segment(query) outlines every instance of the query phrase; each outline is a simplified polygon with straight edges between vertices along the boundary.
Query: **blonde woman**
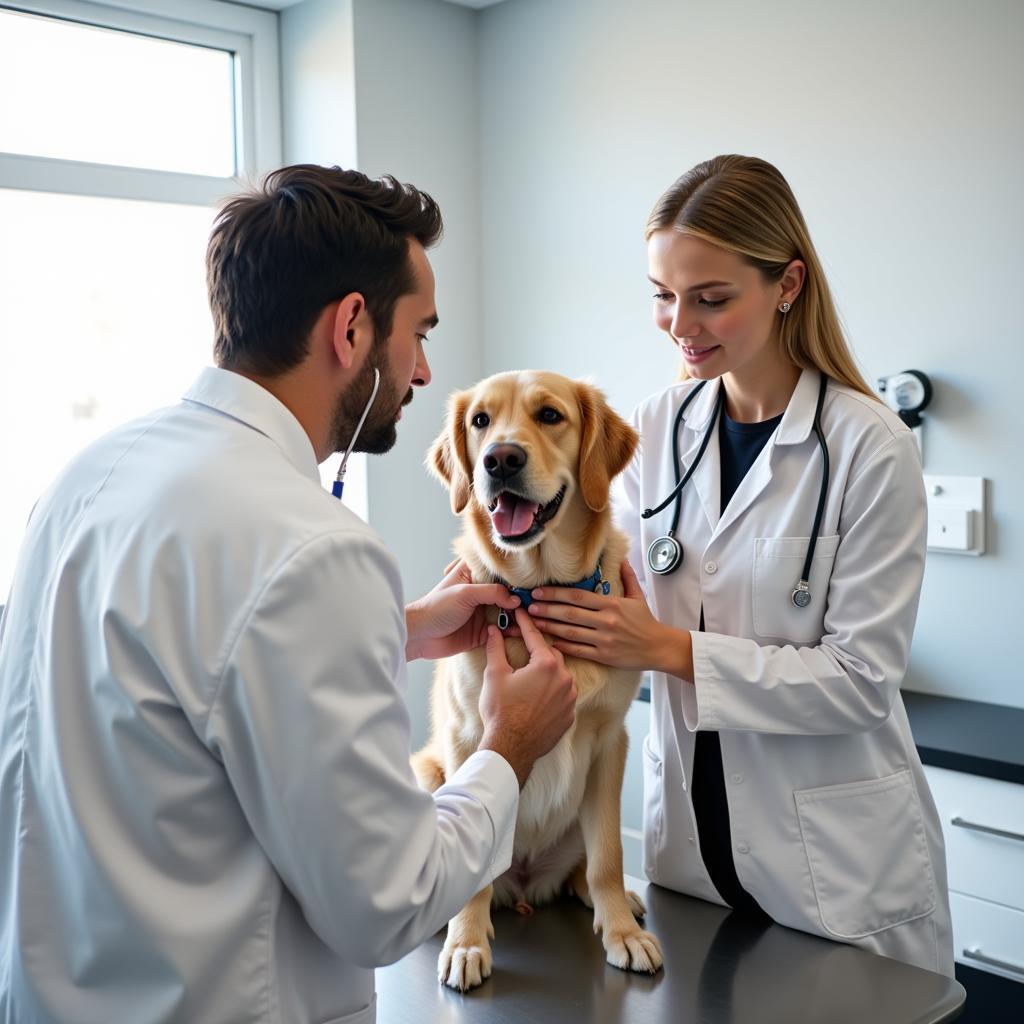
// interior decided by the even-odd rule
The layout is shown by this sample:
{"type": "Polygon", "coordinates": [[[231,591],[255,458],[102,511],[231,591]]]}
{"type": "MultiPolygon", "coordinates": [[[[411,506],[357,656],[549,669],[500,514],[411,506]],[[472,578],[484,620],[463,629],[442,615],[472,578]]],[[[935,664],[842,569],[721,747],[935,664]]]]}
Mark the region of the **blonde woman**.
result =
{"type": "Polygon", "coordinates": [[[643,751],[645,778],[645,871],[660,885],[952,976],[952,945],[942,833],[900,698],[919,598],[925,557],[926,505],[918,453],[912,433],[871,394],[847,347],[824,274],[794,196],[779,170],[758,158],[721,156],[692,168],[669,188],[655,206],[646,230],[655,321],[682,354],[685,378],[652,395],[634,414],[643,449],[624,476],[618,518],[634,539],[624,598],[608,598],[572,589],[541,587],[528,611],[564,654],[652,672],[652,726],[643,751]]]}

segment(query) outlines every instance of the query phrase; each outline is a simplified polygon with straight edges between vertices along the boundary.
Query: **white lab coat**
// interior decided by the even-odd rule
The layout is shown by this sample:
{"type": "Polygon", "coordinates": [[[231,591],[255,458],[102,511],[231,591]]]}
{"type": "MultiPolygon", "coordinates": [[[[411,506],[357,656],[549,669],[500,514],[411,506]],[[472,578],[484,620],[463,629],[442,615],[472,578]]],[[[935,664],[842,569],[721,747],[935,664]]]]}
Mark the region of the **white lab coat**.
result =
{"type": "MultiPolygon", "coordinates": [[[[652,683],[652,727],[643,752],[645,781],[644,868],[656,884],[722,903],[703,865],[688,786],[693,764],[695,730],[719,730],[736,871],[742,884],[776,922],[952,975],[952,945],[942,832],[898,692],[908,659],[925,563],[926,503],[918,452],[911,432],[885,406],[832,381],[821,418],[831,460],[830,485],[810,581],[812,604],[800,610],[789,599],[801,572],[819,494],[823,460],[812,427],[820,377],[816,371],[804,371],[778,428],[720,516],[718,430],[684,493],[678,536],[684,548],[684,564],[669,576],[656,576],[646,568],[647,547],[670,528],[672,508],[642,522],[639,511],[658,504],[674,488],[670,431],[680,404],[695,382],[678,383],[645,401],[634,415],[642,449],[621,479],[617,518],[633,539],[631,556],[657,619],[692,631],[695,685],[655,672],[652,683]],[[707,632],[697,631],[702,604],[707,632]]],[[[720,382],[715,380],[694,400],[680,429],[681,471],[690,465],[711,417],[720,382]]]]}
{"type": "Polygon", "coordinates": [[[418,788],[410,771],[402,589],[397,566],[376,534],[321,488],[311,441],[288,409],[257,384],[224,370],[208,369],[180,404],[112,432],[75,459],[33,511],[0,634],[0,1020],[23,1024],[56,1021],[207,1024],[369,1022],[376,1016],[372,966],[396,960],[429,936],[510,862],[519,787],[510,765],[496,753],[478,752],[433,798],[418,788]]]}

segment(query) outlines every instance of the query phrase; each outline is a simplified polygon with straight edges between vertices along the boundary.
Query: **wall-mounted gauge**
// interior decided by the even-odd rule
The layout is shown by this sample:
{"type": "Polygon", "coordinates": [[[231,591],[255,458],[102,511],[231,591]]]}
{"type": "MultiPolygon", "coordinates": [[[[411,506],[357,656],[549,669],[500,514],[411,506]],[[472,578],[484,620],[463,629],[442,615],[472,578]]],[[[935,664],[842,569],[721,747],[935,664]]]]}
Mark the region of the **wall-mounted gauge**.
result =
{"type": "Polygon", "coordinates": [[[929,405],[933,391],[931,381],[925,373],[917,370],[907,370],[878,380],[878,389],[887,405],[911,428],[916,428],[923,422],[919,413],[929,405]]]}

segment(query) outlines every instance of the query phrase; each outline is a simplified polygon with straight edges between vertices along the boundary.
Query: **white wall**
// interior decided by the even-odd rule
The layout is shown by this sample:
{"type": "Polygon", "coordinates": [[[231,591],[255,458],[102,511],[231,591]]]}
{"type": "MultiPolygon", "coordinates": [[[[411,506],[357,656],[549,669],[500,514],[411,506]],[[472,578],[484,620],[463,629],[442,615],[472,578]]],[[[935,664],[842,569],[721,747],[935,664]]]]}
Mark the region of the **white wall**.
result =
{"type": "Polygon", "coordinates": [[[280,14],[280,37],[282,81],[282,127],[286,164],[308,162],[326,165],[354,166],[357,158],[356,143],[355,68],[352,0],[306,0],[280,14]]]}
{"type": "Polygon", "coordinates": [[[1024,482],[1018,388],[1024,373],[1024,348],[1017,314],[1024,216],[1021,197],[1024,6],[1014,0],[823,3],[818,0],[744,0],[707,4],[662,0],[511,0],[480,13],[480,120],[485,370],[541,365],[575,375],[591,373],[623,410],[672,378],[676,360],[650,323],[642,228],[654,199],[681,171],[719,152],[761,155],[783,170],[798,196],[868,379],[914,366],[931,374],[937,388],[925,435],[926,472],[982,475],[991,480],[990,553],[979,559],[931,554],[907,688],[1024,707],[1024,671],[1014,645],[1024,566],[1024,482]]]}
{"type": "MultiPolygon", "coordinates": [[[[385,458],[370,460],[371,517],[400,558],[410,595],[427,588],[443,565],[455,526],[440,488],[427,479],[420,462],[441,421],[445,394],[492,371],[533,365],[596,378],[623,411],[673,377],[676,358],[650,323],[642,228],[653,201],[679,172],[719,151],[758,154],[778,164],[797,192],[868,379],[913,366],[929,372],[938,387],[925,434],[926,471],[982,475],[991,480],[990,553],[979,559],[931,555],[907,687],[1024,707],[1024,674],[1011,647],[1024,561],[1024,477],[1016,442],[1017,382],[1024,368],[1015,304],[1024,216],[1017,180],[1022,157],[1024,66],[1017,58],[1024,25],[1024,5],[1008,0],[831,3],[737,0],[708,5],[667,0],[511,0],[478,13],[436,0],[306,0],[281,14],[286,158],[346,162],[354,132],[356,165],[371,174],[390,171],[436,194],[445,214],[447,235],[434,257],[442,322],[429,345],[435,380],[403,417],[399,446],[385,458]]],[[[412,691],[416,738],[423,738],[427,667],[414,666],[412,691]]]]}
{"type": "MultiPolygon", "coordinates": [[[[437,582],[448,560],[456,526],[445,489],[427,478],[423,464],[428,447],[441,428],[447,394],[482,377],[484,368],[480,326],[479,172],[477,122],[477,33],[475,12],[438,0],[355,0],[356,84],[359,168],[372,176],[389,172],[429,192],[440,204],[445,224],[445,240],[430,254],[436,277],[439,326],[430,332],[427,350],[434,382],[403,412],[398,445],[388,456],[369,460],[370,520],[397,556],[409,597],[425,592],[437,582]]],[[[410,702],[414,747],[426,739],[428,695],[433,666],[421,661],[410,666],[410,702]]]]}
{"type": "MultiPolygon", "coordinates": [[[[306,162],[347,167],[357,166],[353,0],[307,0],[280,16],[283,129],[285,162],[289,164],[306,162]]],[[[358,452],[349,459],[344,497],[347,507],[365,519],[368,515],[368,489],[366,456],[358,452]]],[[[337,452],[320,466],[320,475],[325,487],[331,487],[343,457],[337,452]]]]}
{"type": "MultiPolygon", "coordinates": [[[[407,596],[414,597],[434,585],[448,561],[456,526],[444,488],[428,479],[423,463],[428,446],[441,428],[447,394],[480,378],[484,371],[480,318],[479,178],[477,16],[474,11],[437,0],[306,0],[281,13],[286,160],[348,164],[374,177],[388,172],[429,192],[441,204],[446,236],[431,256],[437,280],[437,301],[441,324],[431,332],[427,348],[434,380],[404,412],[397,446],[384,457],[368,459],[370,522],[383,536],[401,565],[407,596]]],[[[431,665],[421,662],[410,665],[410,696],[414,746],[425,740],[431,665]]]]}

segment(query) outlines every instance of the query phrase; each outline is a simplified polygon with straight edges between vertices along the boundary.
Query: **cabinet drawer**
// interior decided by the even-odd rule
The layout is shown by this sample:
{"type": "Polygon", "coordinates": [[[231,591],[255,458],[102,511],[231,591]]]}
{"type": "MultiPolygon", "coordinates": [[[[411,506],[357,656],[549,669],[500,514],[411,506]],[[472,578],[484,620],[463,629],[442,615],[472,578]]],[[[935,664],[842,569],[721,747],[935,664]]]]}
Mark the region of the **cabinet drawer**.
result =
{"type": "Polygon", "coordinates": [[[926,765],[925,772],[938,809],[946,845],[949,889],[1024,911],[1024,786],[926,765]]]}
{"type": "Polygon", "coordinates": [[[950,892],[950,902],[953,930],[955,960],[968,966],[988,971],[1019,982],[1024,982],[1024,912],[997,905],[956,892],[950,892]]]}

